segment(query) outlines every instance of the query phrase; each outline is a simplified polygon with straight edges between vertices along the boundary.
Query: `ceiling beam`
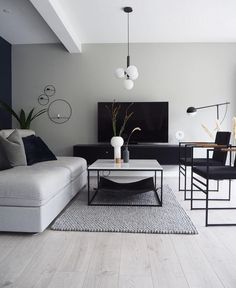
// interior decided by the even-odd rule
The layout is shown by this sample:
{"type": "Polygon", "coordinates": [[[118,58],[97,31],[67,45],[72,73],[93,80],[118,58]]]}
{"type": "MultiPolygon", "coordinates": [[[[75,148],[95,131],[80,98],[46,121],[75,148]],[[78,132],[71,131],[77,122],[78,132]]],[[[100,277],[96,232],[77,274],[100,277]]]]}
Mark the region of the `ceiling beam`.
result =
{"type": "Polygon", "coordinates": [[[33,5],[43,18],[65,47],[70,53],[82,53],[82,45],[76,32],[72,26],[67,16],[58,2],[54,0],[30,0],[33,5]]]}

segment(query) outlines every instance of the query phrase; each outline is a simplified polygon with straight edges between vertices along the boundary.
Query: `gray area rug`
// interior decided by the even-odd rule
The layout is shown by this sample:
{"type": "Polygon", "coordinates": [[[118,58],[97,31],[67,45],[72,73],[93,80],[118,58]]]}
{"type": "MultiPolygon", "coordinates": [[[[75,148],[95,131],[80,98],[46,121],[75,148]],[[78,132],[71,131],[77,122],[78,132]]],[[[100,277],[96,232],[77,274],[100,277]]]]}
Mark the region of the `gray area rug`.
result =
{"type": "MultiPolygon", "coordinates": [[[[149,233],[164,234],[196,234],[198,233],[190,218],[179,204],[170,188],[165,184],[163,191],[163,207],[145,207],[109,206],[87,206],[87,190],[83,190],[72,202],[68,208],[58,217],[51,227],[52,230],[67,231],[107,232],[149,233]]],[[[100,192],[96,198],[94,203],[104,203],[135,204],[156,204],[156,199],[153,192],[150,192],[122,197],[116,193],[105,193],[100,192]]]]}

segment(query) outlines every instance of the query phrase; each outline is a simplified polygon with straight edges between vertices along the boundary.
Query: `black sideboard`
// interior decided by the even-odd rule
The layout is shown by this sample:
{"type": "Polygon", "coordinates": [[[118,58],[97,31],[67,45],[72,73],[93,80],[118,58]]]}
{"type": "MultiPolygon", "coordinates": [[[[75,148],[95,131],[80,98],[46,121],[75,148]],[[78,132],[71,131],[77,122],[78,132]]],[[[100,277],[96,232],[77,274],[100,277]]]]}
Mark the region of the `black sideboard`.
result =
{"type": "MultiPolygon", "coordinates": [[[[169,144],[139,144],[135,145],[129,145],[130,159],[156,159],[160,164],[165,165],[177,165],[179,157],[179,145],[169,144]]],[[[81,144],[73,146],[73,155],[77,157],[81,157],[86,159],[89,165],[98,159],[113,159],[114,155],[113,148],[110,144],[81,144]]],[[[185,148],[180,148],[183,149],[185,148]]]]}

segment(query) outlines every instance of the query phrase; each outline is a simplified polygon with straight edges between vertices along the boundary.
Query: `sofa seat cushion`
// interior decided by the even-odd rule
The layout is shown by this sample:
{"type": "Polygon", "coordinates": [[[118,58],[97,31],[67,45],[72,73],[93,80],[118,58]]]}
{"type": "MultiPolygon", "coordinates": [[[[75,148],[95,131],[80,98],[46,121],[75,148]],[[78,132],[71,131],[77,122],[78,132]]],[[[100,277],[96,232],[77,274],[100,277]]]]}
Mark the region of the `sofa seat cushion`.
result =
{"type": "Polygon", "coordinates": [[[71,180],[73,180],[76,178],[87,169],[87,163],[85,159],[84,158],[76,157],[57,157],[58,165],[60,165],[66,168],[70,171],[71,176],[71,180]]]}
{"type": "MultiPolygon", "coordinates": [[[[193,166],[206,166],[208,162],[209,167],[210,166],[218,166],[225,165],[222,162],[215,160],[211,158],[207,160],[207,158],[193,158],[193,166]]],[[[191,166],[192,164],[192,158],[188,157],[188,158],[184,159],[186,158],[180,158],[180,164],[188,166],[191,166]]]]}
{"type": "Polygon", "coordinates": [[[45,204],[63,190],[67,185],[81,174],[86,168],[86,162],[83,158],[67,157],[58,157],[58,160],[37,163],[31,166],[26,166],[16,167],[6,170],[0,171],[0,206],[41,206],[45,204]]]}

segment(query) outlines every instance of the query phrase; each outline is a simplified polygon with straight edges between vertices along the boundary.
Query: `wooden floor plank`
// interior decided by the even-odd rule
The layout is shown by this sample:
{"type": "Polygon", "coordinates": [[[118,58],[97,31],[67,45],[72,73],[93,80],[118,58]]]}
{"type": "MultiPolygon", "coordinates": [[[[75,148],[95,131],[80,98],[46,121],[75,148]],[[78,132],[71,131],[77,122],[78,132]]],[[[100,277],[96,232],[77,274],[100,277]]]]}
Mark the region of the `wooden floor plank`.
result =
{"type": "Polygon", "coordinates": [[[119,288],[151,288],[155,287],[153,285],[152,277],[138,276],[133,276],[121,275],[119,281],[119,288]]]}
{"type": "Polygon", "coordinates": [[[25,237],[21,235],[9,234],[5,233],[7,234],[2,234],[0,237],[0,262],[4,260],[5,257],[9,257],[7,256],[13,251],[11,250],[15,249],[17,245],[18,246],[24,241],[25,237]]]}
{"type": "Polygon", "coordinates": [[[177,235],[170,236],[170,237],[175,248],[176,254],[178,257],[188,284],[190,287],[209,288],[222,288],[225,287],[211,266],[199,247],[196,242],[196,235],[192,237],[188,235],[178,237],[177,235]]]}
{"type": "Polygon", "coordinates": [[[94,274],[88,273],[86,278],[82,287],[85,288],[118,288],[119,278],[118,273],[110,272],[104,272],[102,273],[98,273],[94,274]]]}
{"type": "Polygon", "coordinates": [[[122,234],[118,233],[97,233],[96,244],[92,252],[92,256],[90,262],[87,273],[90,274],[95,274],[93,275],[104,273],[119,273],[121,257],[121,240],[122,234]]]}
{"type": "Polygon", "coordinates": [[[93,253],[94,251],[97,240],[97,233],[93,233],[85,232],[86,233],[71,232],[71,237],[70,245],[67,245],[63,258],[60,261],[57,272],[85,272],[87,271],[92,257],[94,257],[93,253]]]}
{"type": "MultiPolygon", "coordinates": [[[[47,287],[50,288],[82,288],[85,280],[86,273],[82,272],[76,272],[59,272],[55,273],[47,287]]],[[[43,286],[45,281],[43,279],[43,275],[38,284],[35,288],[43,288],[46,286],[43,286]]]]}
{"type": "Polygon", "coordinates": [[[120,275],[127,275],[132,276],[130,275],[149,277],[151,276],[151,268],[147,250],[147,245],[145,237],[145,234],[128,234],[124,233],[122,239],[122,247],[121,256],[120,271],[120,275]]]}
{"type": "Polygon", "coordinates": [[[148,250],[148,252],[151,265],[153,283],[155,288],[159,287],[164,288],[170,287],[181,288],[187,288],[189,287],[184,274],[178,258],[176,254],[171,240],[169,235],[156,235],[148,234],[146,235],[148,250]]]}
{"type": "MultiPolygon", "coordinates": [[[[225,249],[236,259],[236,247],[235,243],[236,235],[236,227],[230,227],[230,230],[229,227],[215,227],[209,231],[212,233],[213,233],[218,240],[221,241],[222,245],[224,245],[225,249]]],[[[205,231],[207,236],[208,232],[206,231],[205,231]]]]}
{"type": "MultiPolygon", "coordinates": [[[[236,247],[235,243],[236,235],[236,227],[204,227],[204,211],[191,211],[189,201],[183,201],[183,192],[178,191],[178,177],[164,177],[164,184],[169,184],[181,205],[186,211],[198,229],[199,235],[172,235],[113,233],[65,232],[53,231],[49,230],[34,236],[25,234],[9,233],[0,233],[0,288],[59,288],[64,287],[75,288],[91,288],[95,287],[110,288],[129,288],[133,287],[158,288],[172,287],[191,288],[236,288],[236,247]]],[[[232,191],[236,190],[236,184],[234,182],[232,191]]],[[[216,217],[224,219],[223,213],[216,217]]],[[[231,202],[236,202],[235,196],[231,202]]],[[[225,215],[228,219],[230,215],[225,215]]]]}
{"type": "Polygon", "coordinates": [[[7,257],[3,259],[0,263],[0,287],[9,285],[14,284],[16,280],[23,272],[25,268],[30,262],[35,260],[35,256],[39,248],[43,246],[44,240],[46,240],[46,232],[45,235],[39,235],[35,236],[29,235],[25,235],[24,238],[20,237],[19,244],[9,253],[7,257]]]}
{"type": "Polygon", "coordinates": [[[202,229],[202,230],[197,238],[197,243],[199,247],[204,254],[207,260],[210,264],[213,270],[214,270],[218,277],[224,285],[224,286],[228,288],[232,288],[236,287],[236,254],[229,251],[218,237],[212,231],[212,229],[202,229]]]}
{"type": "Polygon", "coordinates": [[[16,280],[15,283],[17,288],[47,287],[49,284],[57,269],[61,259],[62,259],[66,249],[66,245],[70,245],[70,237],[71,237],[70,233],[48,231],[48,236],[45,240],[45,243],[37,249],[37,253],[35,253],[33,258],[28,264],[23,271],[16,280]]]}

